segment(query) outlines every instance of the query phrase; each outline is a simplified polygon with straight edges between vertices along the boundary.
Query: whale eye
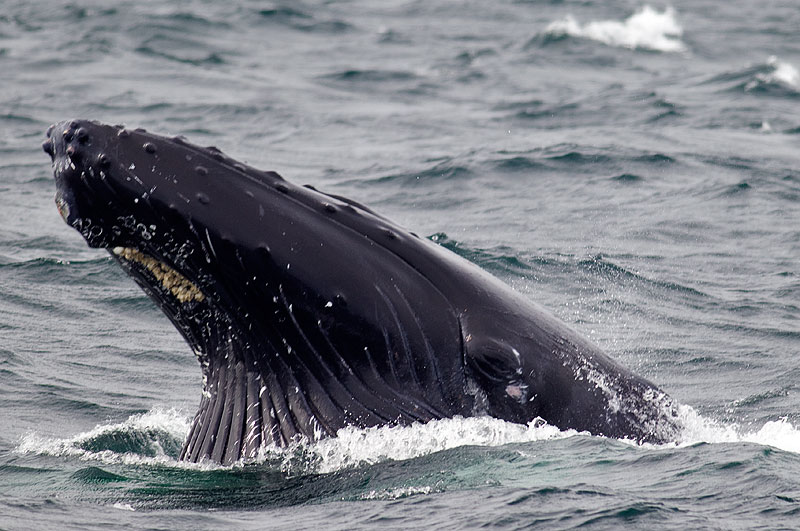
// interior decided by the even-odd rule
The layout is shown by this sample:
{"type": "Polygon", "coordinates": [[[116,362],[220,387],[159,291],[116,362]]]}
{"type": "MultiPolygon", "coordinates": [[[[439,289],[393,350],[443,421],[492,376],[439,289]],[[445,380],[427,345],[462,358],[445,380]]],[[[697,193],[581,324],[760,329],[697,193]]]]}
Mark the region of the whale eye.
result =
{"type": "Polygon", "coordinates": [[[497,383],[504,382],[517,382],[523,373],[520,353],[517,350],[499,339],[483,337],[479,338],[472,338],[464,338],[467,345],[467,359],[470,365],[474,370],[488,381],[497,383]]]}

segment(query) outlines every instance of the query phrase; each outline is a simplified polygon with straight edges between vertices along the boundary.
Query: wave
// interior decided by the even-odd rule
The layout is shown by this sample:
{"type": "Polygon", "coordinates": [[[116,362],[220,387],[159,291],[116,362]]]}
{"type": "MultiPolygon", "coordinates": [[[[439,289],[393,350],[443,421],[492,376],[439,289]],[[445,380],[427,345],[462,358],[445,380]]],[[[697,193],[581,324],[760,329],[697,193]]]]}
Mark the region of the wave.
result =
{"type": "Polygon", "coordinates": [[[284,22],[296,19],[309,19],[313,18],[312,15],[301,10],[283,6],[277,6],[273,7],[265,8],[258,11],[258,15],[266,19],[284,22]]]}
{"type": "Polygon", "coordinates": [[[361,83],[375,83],[388,82],[407,81],[417,79],[417,75],[409,71],[397,70],[390,70],[370,69],[364,70],[350,69],[322,76],[322,79],[326,79],[334,81],[361,83]]]}
{"type": "MultiPolygon", "coordinates": [[[[578,434],[575,430],[561,430],[538,419],[524,426],[485,416],[467,418],[457,417],[432,421],[425,424],[415,423],[409,426],[387,426],[362,429],[350,427],[339,430],[337,436],[314,442],[299,440],[286,448],[266,447],[256,461],[276,467],[288,475],[330,472],[387,461],[407,460],[462,446],[499,446],[507,444],[569,437],[578,434]]],[[[68,438],[48,437],[33,433],[24,435],[15,449],[16,453],[62,457],[71,457],[108,464],[169,466],[204,470],[227,468],[211,463],[186,463],[177,460],[189,427],[190,417],[175,409],[157,409],[146,413],[133,415],[123,422],[99,425],[88,431],[68,438]]]]}
{"type": "Polygon", "coordinates": [[[631,164],[640,165],[646,168],[655,168],[667,164],[679,163],[676,159],[663,153],[648,151],[638,150],[612,145],[581,145],[573,143],[559,143],[529,150],[516,152],[508,151],[498,151],[501,157],[486,161],[490,169],[507,173],[520,172],[526,172],[545,169],[556,169],[566,167],[576,168],[590,165],[592,172],[597,171],[594,166],[601,165],[603,170],[610,166],[623,165],[628,168],[631,164]]]}
{"type": "Polygon", "coordinates": [[[623,21],[608,20],[592,21],[582,25],[571,15],[567,15],[564,19],[552,22],[545,28],[545,36],[549,39],[559,39],[567,37],[578,37],[597,41],[610,46],[634,49],[640,49],[664,52],[685,52],[687,48],[680,38],[684,32],[677,20],[675,10],[667,7],[662,13],[646,5],[623,21]]]}
{"type": "Polygon", "coordinates": [[[430,486],[426,485],[424,486],[412,486],[389,488],[378,490],[373,490],[359,496],[358,499],[363,500],[395,500],[417,495],[422,494],[429,494],[434,492],[434,488],[430,486]]]}
{"type": "Polygon", "coordinates": [[[787,90],[795,94],[800,94],[800,71],[791,64],[780,60],[775,56],[770,56],[767,60],[765,68],[755,74],[754,78],[747,82],[744,86],[744,90],[748,92],[755,91],[763,91],[775,88],[787,90]]]}
{"type": "Polygon", "coordinates": [[[780,61],[776,56],[770,56],[767,61],[767,64],[773,68],[773,72],[765,76],[765,79],[772,82],[782,83],[796,88],[800,88],[800,72],[792,65],[788,63],[780,61]]]}
{"type": "Polygon", "coordinates": [[[443,160],[436,161],[434,165],[417,171],[392,174],[378,177],[367,181],[359,180],[359,182],[374,183],[397,183],[405,185],[421,182],[423,183],[430,182],[455,181],[467,180],[473,178],[477,175],[470,166],[458,164],[454,159],[448,157],[443,160]]]}
{"type": "Polygon", "coordinates": [[[288,27],[295,30],[312,33],[335,34],[345,33],[352,30],[353,26],[347,22],[335,19],[329,20],[316,20],[312,13],[289,7],[279,6],[260,9],[256,14],[262,21],[274,24],[288,27]]]}
{"type": "Polygon", "coordinates": [[[747,66],[739,70],[718,74],[701,84],[716,84],[721,85],[724,91],[794,97],[800,96],[800,70],[790,63],[781,60],[775,56],[769,56],[765,62],[747,66]]]}
{"type": "Polygon", "coordinates": [[[99,425],[89,431],[67,438],[47,437],[34,433],[24,435],[16,449],[17,453],[65,457],[76,457],[83,460],[89,460],[112,464],[179,464],[177,460],[183,441],[188,433],[190,418],[174,409],[162,410],[158,409],[146,413],[133,415],[123,422],[99,425]]]}
{"type": "Polygon", "coordinates": [[[369,465],[388,460],[394,461],[411,459],[462,446],[480,446],[489,447],[570,437],[579,434],[574,430],[561,430],[538,419],[525,425],[508,422],[491,417],[484,416],[467,418],[457,417],[432,421],[425,424],[415,423],[409,426],[381,427],[364,429],[346,428],[340,430],[335,438],[324,439],[309,447],[319,458],[317,472],[331,472],[356,466],[369,465]]]}
{"type": "Polygon", "coordinates": [[[784,417],[777,420],[767,421],[759,428],[755,430],[748,430],[735,423],[725,424],[702,416],[689,406],[681,406],[680,415],[685,428],[681,439],[678,443],[678,447],[692,446],[704,443],[714,444],[729,443],[748,443],[771,447],[794,453],[800,453],[800,428],[796,427],[784,417]]]}
{"type": "MultiPolygon", "coordinates": [[[[504,245],[499,245],[492,248],[482,248],[469,246],[460,241],[451,238],[445,233],[440,232],[427,236],[430,240],[440,245],[491,272],[502,275],[510,272],[520,276],[527,275],[531,269],[531,265],[521,260],[513,249],[504,245]]],[[[533,258],[534,263],[550,265],[554,262],[544,258],[533,258]]]]}
{"type": "MultiPolygon", "coordinates": [[[[0,271],[10,270],[17,279],[39,284],[72,282],[80,285],[119,284],[121,277],[118,269],[109,256],[96,256],[96,252],[87,252],[82,256],[78,255],[75,259],[66,259],[51,257],[44,257],[26,258],[13,255],[9,256],[0,255],[0,271]]],[[[47,237],[42,239],[47,242],[47,237]]]]}
{"type": "Polygon", "coordinates": [[[187,38],[176,38],[165,35],[156,35],[135,48],[135,51],[143,55],[194,66],[205,66],[222,65],[228,63],[222,54],[214,51],[204,50],[204,44],[199,41],[187,38]]]}
{"type": "Polygon", "coordinates": [[[610,178],[615,181],[622,183],[636,183],[640,182],[644,180],[644,178],[636,174],[628,173],[623,173],[610,178]]]}

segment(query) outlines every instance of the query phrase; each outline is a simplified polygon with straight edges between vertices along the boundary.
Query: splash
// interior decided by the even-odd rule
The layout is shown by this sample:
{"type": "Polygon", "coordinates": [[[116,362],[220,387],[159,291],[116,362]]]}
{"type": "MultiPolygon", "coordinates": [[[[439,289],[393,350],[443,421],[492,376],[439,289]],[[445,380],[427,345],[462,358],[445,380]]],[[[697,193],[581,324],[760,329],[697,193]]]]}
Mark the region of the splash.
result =
{"type": "MultiPolygon", "coordinates": [[[[384,427],[365,429],[346,428],[338,432],[337,437],[306,445],[303,450],[312,457],[314,472],[325,473],[387,461],[407,460],[462,446],[478,446],[491,447],[509,444],[561,439],[589,433],[572,430],[561,430],[538,419],[526,425],[517,424],[485,416],[465,418],[458,417],[402,427],[384,427]]],[[[785,419],[767,422],[757,430],[747,430],[736,424],[721,423],[702,416],[689,406],[679,405],[679,423],[685,427],[678,441],[659,445],[623,440],[636,447],[665,450],[688,447],[700,443],[750,443],[773,447],[789,452],[800,453],[800,430],[785,419]]],[[[388,496],[409,494],[381,492],[375,496],[388,496]]]]}
{"type": "Polygon", "coordinates": [[[674,9],[666,8],[662,13],[648,6],[644,6],[622,22],[611,20],[593,21],[581,26],[572,15],[568,15],[564,19],[550,23],[545,30],[546,34],[555,37],[570,36],[595,40],[610,46],[634,49],[643,49],[664,52],[684,52],[687,48],[680,38],[684,31],[677,21],[674,9]]]}
{"type": "MultiPolygon", "coordinates": [[[[288,475],[302,475],[310,473],[325,473],[392,460],[406,460],[465,445],[492,446],[569,437],[578,434],[573,430],[562,431],[538,419],[526,425],[516,424],[485,416],[465,418],[458,417],[432,421],[425,424],[415,423],[409,426],[388,426],[360,429],[350,427],[340,430],[335,437],[313,442],[300,439],[284,449],[272,446],[263,448],[256,462],[280,470],[288,475]]],[[[33,433],[24,436],[15,450],[19,453],[77,458],[111,464],[138,465],[157,465],[206,470],[226,468],[209,462],[189,463],[177,461],[181,446],[188,432],[190,418],[178,411],[170,409],[153,411],[129,417],[125,422],[100,425],[88,431],[69,438],[46,437],[33,433]]],[[[244,466],[249,463],[239,462],[234,467],[244,466]]]]}
{"type": "Polygon", "coordinates": [[[172,409],[164,410],[158,409],[142,414],[133,415],[123,422],[110,424],[99,425],[88,431],[69,438],[60,438],[48,437],[33,433],[23,436],[16,449],[17,453],[57,456],[76,457],[83,460],[98,461],[109,464],[164,464],[177,463],[176,458],[188,431],[189,419],[179,411],[172,409]]]}
{"type": "MultiPolygon", "coordinates": [[[[360,429],[350,427],[340,430],[336,436],[315,442],[300,440],[285,448],[265,447],[254,463],[281,471],[288,476],[328,473],[386,462],[407,460],[462,446],[498,447],[508,444],[554,440],[589,434],[570,430],[561,430],[538,419],[524,425],[483,416],[466,418],[458,417],[431,421],[425,424],[415,423],[409,426],[388,426],[360,429]]],[[[177,460],[180,448],[187,433],[190,419],[179,411],[170,409],[153,411],[129,417],[125,422],[101,425],[70,438],[54,438],[31,434],[24,436],[16,449],[17,453],[66,457],[109,464],[162,466],[197,470],[211,470],[249,466],[254,461],[240,462],[227,467],[208,462],[188,463],[177,460]]],[[[689,447],[699,443],[752,443],[800,454],[800,430],[785,419],[769,421],[756,430],[745,429],[738,425],[721,423],[702,416],[689,406],[680,405],[679,422],[685,427],[678,441],[659,445],[625,440],[621,441],[637,447],[668,450],[689,447]]],[[[425,493],[417,490],[389,490],[368,493],[375,499],[394,499],[425,493]]]]}
{"type": "Polygon", "coordinates": [[[562,431],[537,419],[525,425],[512,423],[486,416],[465,418],[459,417],[431,421],[425,424],[415,423],[409,426],[383,427],[364,429],[347,428],[340,430],[335,438],[324,439],[310,446],[310,450],[319,458],[318,472],[330,472],[351,467],[372,464],[388,460],[406,460],[461,446],[499,446],[507,444],[563,438],[579,434],[574,430],[562,431]]]}

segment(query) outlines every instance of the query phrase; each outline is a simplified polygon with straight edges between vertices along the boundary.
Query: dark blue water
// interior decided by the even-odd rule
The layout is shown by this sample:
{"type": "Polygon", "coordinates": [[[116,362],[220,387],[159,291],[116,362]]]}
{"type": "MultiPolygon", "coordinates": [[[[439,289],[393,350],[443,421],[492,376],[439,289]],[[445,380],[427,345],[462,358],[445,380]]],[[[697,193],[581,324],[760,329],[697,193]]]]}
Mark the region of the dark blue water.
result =
{"type": "Polygon", "coordinates": [[[93,528],[497,528],[796,528],[800,517],[800,99],[800,12],[795,1],[674,1],[671,6],[627,1],[367,2],[143,1],[116,5],[105,2],[5,2],[0,10],[0,529],[93,528]],[[266,454],[261,463],[224,468],[184,465],[175,460],[202,389],[199,367],[177,332],[104,252],[89,248],[56,214],[51,168],[39,145],[49,123],[80,116],[187,137],[285,177],[358,200],[477,263],[568,322],[630,368],[655,382],[684,405],[686,432],[679,443],[656,447],[488,419],[454,419],[406,428],[342,432],[338,438],[266,454]]]}

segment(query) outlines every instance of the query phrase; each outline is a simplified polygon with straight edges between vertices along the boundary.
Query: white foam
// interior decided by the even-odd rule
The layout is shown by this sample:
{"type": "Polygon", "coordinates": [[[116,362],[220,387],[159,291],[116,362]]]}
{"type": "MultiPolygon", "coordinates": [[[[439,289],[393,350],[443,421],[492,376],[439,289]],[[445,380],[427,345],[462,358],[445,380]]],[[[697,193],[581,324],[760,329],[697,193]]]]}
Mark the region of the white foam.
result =
{"type": "Polygon", "coordinates": [[[134,415],[123,422],[99,425],[89,431],[67,438],[48,437],[35,433],[30,433],[23,436],[15,451],[19,453],[24,453],[43,455],[76,457],[83,460],[94,460],[106,463],[141,464],[154,463],[166,464],[177,463],[175,459],[166,455],[157,440],[151,440],[150,444],[156,455],[151,457],[133,453],[120,453],[109,450],[93,451],[84,449],[85,444],[105,435],[130,432],[134,433],[163,432],[178,441],[183,441],[188,432],[189,420],[186,415],[174,409],[157,409],[146,413],[134,415]]]}
{"type": "Polygon", "coordinates": [[[318,472],[327,472],[389,460],[406,460],[465,445],[486,446],[497,446],[513,443],[528,442],[568,437],[578,434],[573,430],[562,431],[539,420],[525,425],[512,423],[486,416],[465,418],[459,417],[432,421],[425,424],[415,423],[410,426],[380,427],[365,429],[346,428],[339,431],[336,438],[324,439],[310,446],[309,450],[318,457],[318,472]]]}
{"type": "Polygon", "coordinates": [[[366,500],[393,500],[421,494],[430,494],[434,489],[430,486],[422,486],[420,487],[403,487],[383,489],[378,491],[374,490],[360,496],[359,499],[366,500]]]}
{"type": "MultiPolygon", "coordinates": [[[[384,427],[365,429],[347,428],[339,431],[338,436],[304,446],[304,451],[312,455],[314,472],[324,473],[391,460],[406,460],[465,445],[490,447],[508,444],[560,439],[579,435],[575,430],[560,430],[539,420],[523,425],[485,416],[465,418],[458,417],[403,427],[384,427]]],[[[701,443],[750,443],[773,447],[789,452],[800,453],[800,430],[785,419],[769,421],[758,429],[749,429],[733,423],[723,423],[701,416],[692,407],[680,405],[678,409],[680,422],[684,429],[678,441],[660,445],[644,444],[626,441],[635,446],[652,449],[666,449],[685,448],[701,443]]],[[[386,499],[422,493],[418,492],[379,492],[369,494],[386,499]]]]}
{"type": "Polygon", "coordinates": [[[678,446],[687,446],[702,443],[731,443],[744,442],[768,446],[795,453],[800,453],[800,430],[794,426],[785,418],[773,421],[767,421],[764,425],[757,429],[744,428],[737,424],[724,424],[701,416],[689,406],[680,406],[680,412],[681,420],[685,428],[678,446]]]}
{"type": "MultiPolygon", "coordinates": [[[[576,430],[561,430],[538,419],[526,425],[517,424],[486,416],[465,418],[457,417],[403,426],[387,426],[364,429],[346,428],[339,431],[337,436],[312,443],[305,441],[296,442],[288,448],[269,447],[263,450],[259,460],[280,469],[288,475],[304,475],[310,473],[326,473],[388,461],[407,460],[462,446],[494,447],[509,444],[561,439],[578,435],[576,430]]],[[[110,464],[153,465],[205,470],[225,468],[207,461],[199,464],[181,462],[159,450],[154,457],[131,453],[121,453],[110,450],[92,451],[83,448],[86,443],[104,435],[130,431],[141,433],[160,431],[181,442],[187,434],[190,420],[184,413],[170,409],[134,415],[123,422],[103,425],[69,438],[44,437],[34,433],[24,436],[15,451],[22,453],[71,457],[110,464]]],[[[784,418],[767,422],[758,429],[744,428],[736,424],[721,423],[704,417],[688,406],[679,406],[679,420],[684,429],[678,441],[662,445],[628,443],[650,449],[672,449],[689,447],[699,443],[753,443],[800,454],[800,430],[784,418]]],[[[365,494],[370,499],[392,499],[431,492],[427,486],[375,491],[365,494]]],[[[157,448],[157,440],[151,443],[157,448]]],[[[234,467],[244,466],[239,462],[234,467]]]]}
{"type": "Polygon", "coordinates": [[[767,65],[773,69],[769,72],[756,74],[757,82],[748,84],[746,89],[754,88],[759,82],[768,84],[772,83],[787,86],[792,89],[796,89],[800,88],[800,71],[791,64],[780,60],[775,56],[770,56],[767,61],[767,65]]]}
{"type": "MultiPolygon", "coordinates": [[[[364,429],[346,428],[339,431],[336,437],[323,439],[314,443],[303,440],[294,443],[287,448],[268,447],[263,449],[259,460],[279,466],[286,474],[324,473],[391,460],[405,460],[464,445],[491,446],[568,437],[578,433],[573,430],[562,431],[539,420],[523,425],[485,416],[466,418],[458,417],[434,421],[424,424],[415,423],[410,426],[387,426],[364,429]]],[[[154,457],[129,452],[123,453],[107,450],[93,451],[85,449],[86,444],[103,436],[123,433],[144,434],[159,430],[177,441],[182,441],[187,436],[190,419],[184,414],[172,408],[134,415],[123,422],[99,425],[88,431],[68,438],[46,437],[33,432],[23,436],[15,451],[19,453],[69,457],[111,464],[155,465],[205,469],[221,468],[216,464],[205,462],[198,464],[181,462],[165,454],[153,437],[149,438],[150,447],[156,450],[154,457]]],[[[393,492],[375,492],[375,496],[385,499],[410,495],[418,492],[393,492]]]]}
{"type": "Polygon", "coordinates": [[[676,18],[675,10],[669,6],[662,13],[649,6],[645,5],[623,21],[608,20],[596,21],[590,21],[582,27],[572,15],[567,15],[564,19],[550,23],[545,30],[547,34],[555,36],[573,36],[598,41],[610,46],[638,49],[645,49],[666,52],[682,52],[687,50],[686,45],[680,40],[683,30],[676,18]]]}
{"type": "Polygon", "coordinates": [[[134,512],[135,508],[131,505],[130,504],[117,502],[118,503],[114,503],[111,507],[115,509],[134,512]]]}

